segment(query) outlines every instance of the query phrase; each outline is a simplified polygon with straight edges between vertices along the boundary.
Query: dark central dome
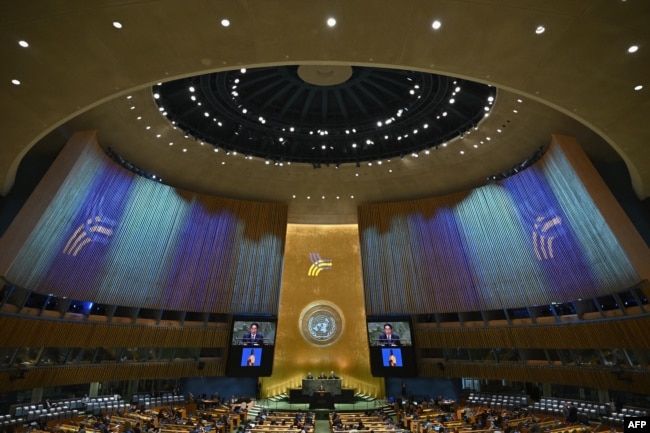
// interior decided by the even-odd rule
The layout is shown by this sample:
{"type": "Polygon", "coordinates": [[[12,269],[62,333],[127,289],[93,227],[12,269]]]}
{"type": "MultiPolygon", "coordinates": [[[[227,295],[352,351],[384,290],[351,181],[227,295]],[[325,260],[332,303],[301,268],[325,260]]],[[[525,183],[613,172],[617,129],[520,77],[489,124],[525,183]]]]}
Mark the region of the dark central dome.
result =
{"type": "Polygon", "coordinates": [[[299,162],[319,165],[381,160],[412,153],[440,145],[475,127],[491,108],[496,92],[493,87],[456,78],[407,70],[343,66],[305,65],[234,70],[210,74],[163,83],[154,87],[154,95],[161,112],[188,135],[224,149],[277,162],[299,162]]]}

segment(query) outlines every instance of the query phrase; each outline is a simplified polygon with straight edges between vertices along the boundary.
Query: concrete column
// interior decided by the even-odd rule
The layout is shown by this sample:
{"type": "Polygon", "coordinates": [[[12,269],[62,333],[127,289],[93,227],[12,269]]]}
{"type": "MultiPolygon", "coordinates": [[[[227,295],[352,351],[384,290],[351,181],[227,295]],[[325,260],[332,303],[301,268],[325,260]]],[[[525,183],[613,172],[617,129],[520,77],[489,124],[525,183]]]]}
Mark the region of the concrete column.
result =
{"type": "Polygon", "coordinates": [[[31,403],[37,404],[42,402],[43,396],[43,388],[34,388],[32,389],[31,398],[31,403]]]}
{"type": "Polygon", "coordinates": [[[610,402],[610,399],[608,390],[600,389],[598,389],[598,400],[600,403],[604,403],[606,404],[610,402]]]}
{"type": "Polygon", "coordinates": [[[139,381],[137,380],[131,380],[130,382],[129,380],[127,387],[126,396],[123,396],[123,399],[128,401],[132,401],[132,398],[133,394],[137,392],[138,388],[139,381]]]}

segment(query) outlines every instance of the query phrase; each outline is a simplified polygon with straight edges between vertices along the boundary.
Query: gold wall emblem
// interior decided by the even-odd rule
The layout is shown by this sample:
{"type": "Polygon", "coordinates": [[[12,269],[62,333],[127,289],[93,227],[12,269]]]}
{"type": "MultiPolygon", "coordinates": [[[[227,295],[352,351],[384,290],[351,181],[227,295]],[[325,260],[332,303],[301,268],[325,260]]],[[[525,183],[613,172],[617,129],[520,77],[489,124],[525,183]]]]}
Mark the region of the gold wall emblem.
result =
{"type": "Polygon", "coordinates": [[[320,300],[312,303],[305,307],[301,313],[299,321],[299,325],[301,333],[304,339],[311,344],[317,346],[327,346],[336,342],[342,334],[344,326],[344,319],[340,309],[334,304],[328,301],[320,300]]]}

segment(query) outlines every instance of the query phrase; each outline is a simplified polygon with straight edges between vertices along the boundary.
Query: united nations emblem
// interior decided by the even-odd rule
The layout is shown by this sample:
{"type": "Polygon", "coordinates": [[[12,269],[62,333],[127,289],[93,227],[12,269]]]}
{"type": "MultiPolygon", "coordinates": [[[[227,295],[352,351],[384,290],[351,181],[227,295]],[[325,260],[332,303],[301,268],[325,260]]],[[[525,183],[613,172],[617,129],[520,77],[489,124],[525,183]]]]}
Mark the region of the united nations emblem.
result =
{"type": "Polygon", "coordinates": [[[332,315],[327,312],[319,312],[308,319],[308,327],[310,335],[315,339],[320,340],[325,340],[330,339],[336,330],[336,323],[332,315]]]}
{"type": "Polygon", "coordinates": [[[332,345],[339,338],[342,333],[343,323],[342,314],[336,305],[326,301],[317,301],[307,306],[300,315],[300,329],[304,339],[313,345],[322,346],[332,345]]]}

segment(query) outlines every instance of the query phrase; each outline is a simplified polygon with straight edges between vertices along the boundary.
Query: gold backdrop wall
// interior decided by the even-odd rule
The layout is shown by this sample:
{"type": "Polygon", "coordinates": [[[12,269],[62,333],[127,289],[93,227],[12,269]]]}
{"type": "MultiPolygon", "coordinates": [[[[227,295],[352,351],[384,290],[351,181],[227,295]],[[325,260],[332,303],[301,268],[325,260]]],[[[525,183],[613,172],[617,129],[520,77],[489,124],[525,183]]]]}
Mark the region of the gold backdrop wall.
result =
{"type": "Polygon", "coordinates": [[[366,315],[361,274],[358,227],[354,225],[321,226],[317,225],[290,225],[287,228],[274,365],[272,377],[262,378],[262,396],[267,398],[301,386],[303,378],[310,372],[316,377],[322,372],[328,374],[332,371],[341,378],[343,387],[374,396],[384,396],[384,379],[372,377],[370,370],[368,341],[365,321],[366,315]]]}

